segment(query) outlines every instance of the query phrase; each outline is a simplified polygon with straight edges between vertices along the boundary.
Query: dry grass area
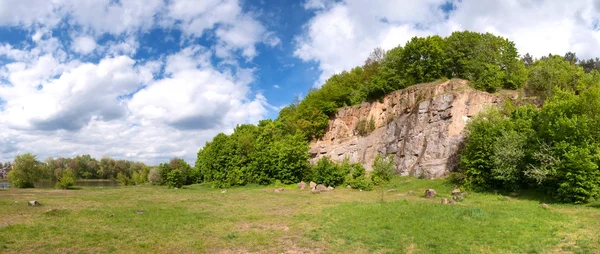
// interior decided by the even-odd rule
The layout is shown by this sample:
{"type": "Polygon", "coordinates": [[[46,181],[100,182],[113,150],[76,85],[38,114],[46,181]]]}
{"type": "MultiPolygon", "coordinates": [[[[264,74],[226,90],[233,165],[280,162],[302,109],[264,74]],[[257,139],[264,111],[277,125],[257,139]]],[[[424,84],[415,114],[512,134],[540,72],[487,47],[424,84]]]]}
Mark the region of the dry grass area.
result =
{"type": "Polygon", "coordinates": [[[441,205],[439,198],[427,199],[421,196],[426,188],[436,188],[440,197],[448,197],[453,187],[442,180],[426,180],[407,178],[398,178],[388,185],[371,192],[341,189],[315,195],[288,185],[282,193],[272,192],[277,187],[251,186],[228,189],[225,193],[205,185],[194,185],[179,190],[150,185],[116,188],[84,188],[76,190],[26,189],[0,190],[0,253],[166,253],[442,253],[600,253],[600,205],[594,204],[580,206],[551,203],[549,209],[541,208],[541,201],[533,196],[523,196],[507,199],[499,194],[472,194],[456,205],[441,205]],[[38,200],[42,205],[38,207],[27,206],[28,200],[38,200]],[[408,195],[412,189],[417,195],[408,195]]]}

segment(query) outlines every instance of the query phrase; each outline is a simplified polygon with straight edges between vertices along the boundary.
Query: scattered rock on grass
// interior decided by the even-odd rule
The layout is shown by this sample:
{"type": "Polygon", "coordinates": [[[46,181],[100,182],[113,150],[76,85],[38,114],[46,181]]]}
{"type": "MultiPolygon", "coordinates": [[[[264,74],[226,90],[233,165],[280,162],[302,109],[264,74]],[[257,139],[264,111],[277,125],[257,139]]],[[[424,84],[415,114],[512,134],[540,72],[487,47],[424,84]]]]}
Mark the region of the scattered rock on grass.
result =
{"type": "Polygon", "coordinates": [[[298,186],[300,190],[304,190],[306,188],[307,184],[303,181],[302,180],[299,184],[298,182],[298,186]]]}
{"type": "Polygon", "coordinates": [[[391,189],[387,190],[387,192],[394,192],[397,190],[395,189],[391,189]]]}
{"type": "Polygon", "coordinates": [[[452,200],[447,201],[449,202],[447,203],[452,205],[456,204],[456,201],[451,199],[452,200]]]}
{"type": "Polygon", "coordinates": [[[140,215],[144,214],[144,211],[142,210],[136,210],[136,214],[140,215]]]}
{"type": "Polygon", "coordinates": [[[428,198],[434,198],[436,195],[436,191],[433,189],[427,189],[425,193],[425,197],[428,198]]]}
{"type": "Polygon", "coordinates": [[[222,193],[226,193],[228,191],[223,189],[221,192],[222,193]]]}
{"type": "Polygon", "coordinates": [[[448,199],[446,198],[442,198],[441,201],[442,204],[448,204],[448,199]]]}
{"type": "Polygon", "coordinates": [[[315,189],[321,191],[327,191],[328,189],[327,187],[322,184],[318,184],[320,185],[317,185],[315,189]]]}
{"type": "Polygon", "coordinates": [[[454,189],[452,192],[453,197],[454,195],[458,195],[462,193],[461,192],[460,189],[454,189]]]}
{"type": "Polygon", "coordinates": [[[282,188],[278,188],[280,189],[275,189],[274,192],[276,193],[280,193],[284,191],[284,189],[282,188]]]}
{"type": "Polygon", "coordinates": [[[410,195],[414,195],[414,191],[412,190],[411,190],[407,193],[410,195]]]}
{"type": "Polygon", "coordinates": [[[549,205],[544,203],[542,204],[542,208],[547,209],[549,208],[549,205]]]}
{"type": "Polygon", "coordinates": [[[320,191],[315,189],[311,189],[310,192],[312,194],[320,194],[320,191]]]}
{"type": "Polygon", "coordinates": [[[37,206],[41,205],[38,201],[34,200],[30,201],[28,203],[29,206],[37,206]]]}
{"type": "Polygon", "coordinates": [[[328,185],[327,190],[334,190],[334,187],[330,186],[329,187],[328,185]]]}
{"type": "Polygon", "coordinates": [[[310,184],[310,189],[313,190],[316,188],[317,184],[316,183],[311,181],[310,184]]]}

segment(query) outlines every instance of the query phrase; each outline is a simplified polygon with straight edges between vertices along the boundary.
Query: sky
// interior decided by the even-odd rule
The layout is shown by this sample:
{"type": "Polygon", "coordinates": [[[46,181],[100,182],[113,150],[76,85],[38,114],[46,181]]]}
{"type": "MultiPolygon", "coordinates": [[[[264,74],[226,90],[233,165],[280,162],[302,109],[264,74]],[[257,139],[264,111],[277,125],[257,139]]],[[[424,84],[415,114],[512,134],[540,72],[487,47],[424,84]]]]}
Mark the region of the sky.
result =
{"type": "Polygon", "coordinates": [[[230,134],[235,126],[277,116],[279,109],[306,95],[308,89],[317,88],[331,75],[361,65],[374,48],[390,49],[403,44],[412,37],[433,35],[448,36],[454,31],[467,30],[492,33],[506,37],[515,42],[521,54],[529,53],[535,57],[572,51],[582,58],[600,57],[600,0],[498,0],[264,0],[0,0],[0,161],[11,161],[16,154],[35,153],[40,160],[49,157],[71,157],[82,154],[140,161],[153,165],[177,156],[193,163],[199,149],[221,131],[230,134]]]}

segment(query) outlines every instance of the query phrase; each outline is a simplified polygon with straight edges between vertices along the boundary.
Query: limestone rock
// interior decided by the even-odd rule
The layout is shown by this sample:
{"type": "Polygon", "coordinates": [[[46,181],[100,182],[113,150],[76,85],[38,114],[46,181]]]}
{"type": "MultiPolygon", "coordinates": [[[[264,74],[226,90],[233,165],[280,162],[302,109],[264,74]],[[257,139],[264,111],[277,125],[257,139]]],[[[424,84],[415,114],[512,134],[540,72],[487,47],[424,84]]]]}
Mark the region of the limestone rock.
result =
{"type": "Polygon", "coordinates": [[[449,204],[453,205],[456,204],[456,201],[452,199],[448,201],[448,205],[449,204]]]}
{"type": "Polygon", "coordinates": [[[299,184],[298,182],[298,186],[300,190],[304,190],[306,188],[307,184],[303,181],[302,180],[299,184]]]}
{"type": "Polygon", "coordinates": [[[37,206],[41,205],[38,201],[34,200],[30,201],[28,203],[29,206],[37,206]]]}
{"type": "Polygon", "coordinates": [[[408,195],[414,195],[414,191],[412,190],[411,189],[408,193],[408,195]]]}
{"type": "Polygon", "coordinates": [[[321,191],[320,190],[312,189],[309,191],[311,194],[320,194],[321,191]]]}
{"type": "Polygon", "coordinates": [[[282,188],[277,188],[279,189],[275,189],[274,192],[276,193],[280,193],[284,191],[284,189],[282,188]]]}
{"type": "Polygon", "coordinates": [[[542,204],[542,208],[547,209],[549,208],[549,205],[544,203],[542,204]]]}
{"type": "Polygon", "coordinates": [[[441,201],[442,204],[448,204],[448,199],[446,198],[442,198],[441,201]]]}
{"type": "Polygon", "coordinates": [[[388,94],[380,101],[339,109],[336,115],[331,119],[322,139],[311,142],[310,147],[311,164],[326,156],[336,162],[342,162],[347,156],[351,163],[360,163],[370,172],[376,154],[393,155],[397,173],[401,175],[423,176],[428,179],[444,176],[458,166],[458,152],[464,141],[464,129],[468,120],[488,106],[501,104],[505,99],[499,96],[472,89],[465,80],[454,79],[434,84],[423,84],[414,86],[388,94]],[[376,129],[365,136],[360,136],[356,130],[359,122],[374,118],[376,129]]]}
{"type": "Polygon", "coordinates": [[[144,211],[142,210],[136,210],[136,214],[140,215],[144,214],[144,211]]]}
{"type": "Polygon", "coordinates": [[[329,187],[328,185],[327,190],[334,190],[334,187],[330,186],[329,187]]]}
{"type": "Polygon", "coordinates": [[[317,185],[316,183],[311,181],[310,184],[310,189],[313,190],[314,190],[317,185]]]}
{"type": "Polygon", "coordinates": [[[319,191],[327,191],[328,189],[329,188],[325,187],[325,185],[320,184],[318,185],[317,185],[315,189],[319,191]]]}
{"type": "Polygon", "coordinates": [[[461,193],[460,189],[454,189],[451,193],[453,196],[461,194],[461,193]]]}
{"type": "Polygon", "coordinates": [[[437,194],[435,190],[433,189],[427,189],[425,193],[425,197],[428,198],[434,198],[436,195],[437,194]]]}

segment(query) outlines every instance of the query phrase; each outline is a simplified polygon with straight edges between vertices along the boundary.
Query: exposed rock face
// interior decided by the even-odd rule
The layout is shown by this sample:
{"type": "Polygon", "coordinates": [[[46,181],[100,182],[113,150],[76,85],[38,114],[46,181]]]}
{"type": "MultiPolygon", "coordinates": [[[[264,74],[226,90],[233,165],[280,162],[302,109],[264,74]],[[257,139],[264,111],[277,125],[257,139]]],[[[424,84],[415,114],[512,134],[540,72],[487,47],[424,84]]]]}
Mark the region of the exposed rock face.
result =
{"type": "Polygon", "coordinates": [[[428,178],[442,177],[457,166],[457,154],[464,140],[464,129],[468,120],[487,107],[501,103],[505,98],[472,89],[465,80],[452,79],[446,82],[416,85],[387,95],[383,100],[340,109],[334,118],[329,121],[329,126],[323,138],[310,144],[311,163],[316,163],[321,157],[327,156],[334,161],[341,162],[345,157],[349,157],[350,161],[362,163],[367,170],[372,170],[371,166],[376,155],[393,155],[397,173],[403,175],[423,175],[428,178]],[[356,129],[359,121],[370,121],[372,118],[375,123],[376,129],[366,136],[360,136],[356,129]]]}

